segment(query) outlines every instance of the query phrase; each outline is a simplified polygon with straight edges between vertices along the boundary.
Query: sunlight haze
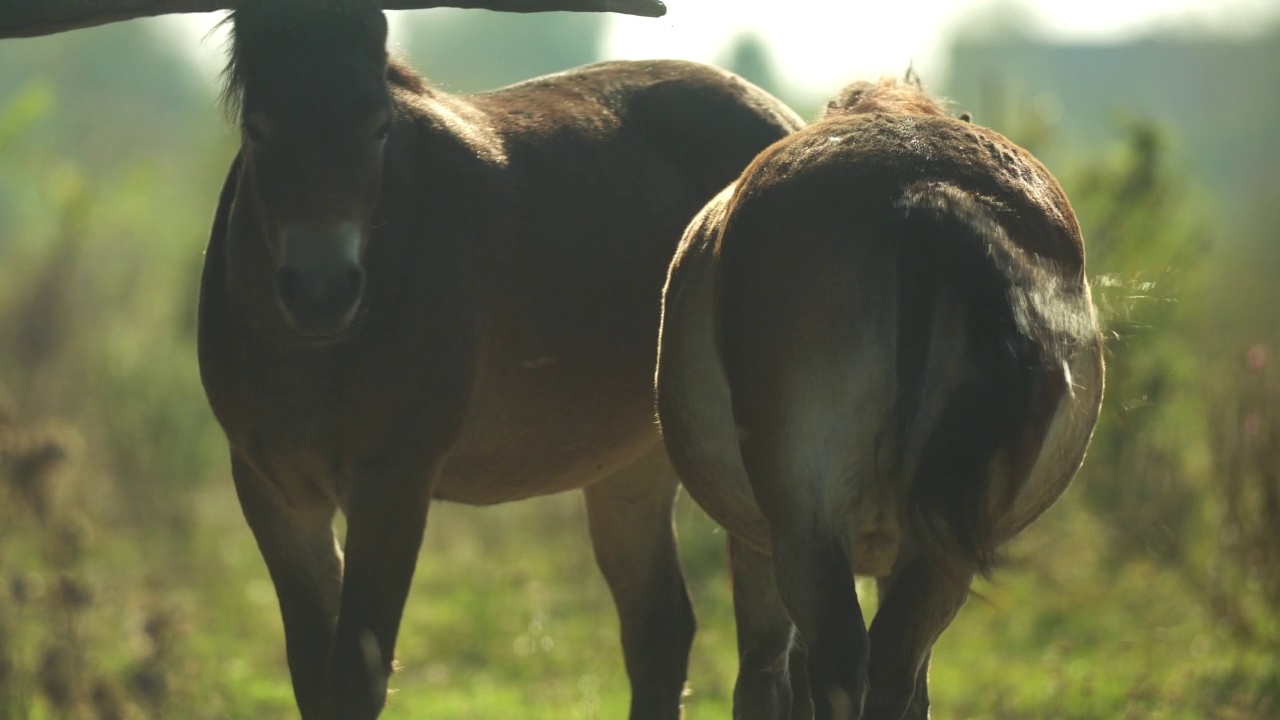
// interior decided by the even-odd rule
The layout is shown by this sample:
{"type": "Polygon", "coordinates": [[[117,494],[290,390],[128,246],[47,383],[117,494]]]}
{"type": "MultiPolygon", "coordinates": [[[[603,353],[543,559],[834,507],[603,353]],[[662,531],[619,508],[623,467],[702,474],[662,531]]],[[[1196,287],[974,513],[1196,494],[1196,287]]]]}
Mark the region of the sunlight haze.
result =
{"type": "MultiPolygon", "coordinates": [[[[711,62],[721,61],[733,40],[744,33],[755,33],[767,43],[784,81],[807,94],[827,95],[852,79],[883,74],[900,74],[912,62],[928,83],[945,72],[947,44],[953,32],[983,19],[1016,17],[1025,19],[1036,34],[1053,39],[1092,42],[1114,42],[1155,29],[1245,34],[1280,14],[1280,3],[1273,0],[1019,0],[920,0],[907,4],[834,2],[823,0],[668,0],[669,13],[660,19],[612,16],[603,51],[607,59],[680,58],[711,62]]],[[[213,72],[221,66],[222,34],[208,35],[221,16],[209,14],[169,20],[181,24],[197,42],[188,46],[196,62],[213,72]]],[[[394,43],[397,16],[409,11],[391,12],[394,43]]]]}
{"type": "Polygon", "coordinates": [[[1267,0],[1049,0],[918,0],[908,3],[849,3],[815,0],[670,0],[668,15],[658,21],[619,17],[613,21],[605,52],[612,58],[678,57],[715,62],[735,35],[750,31],[766,39],[786,83],[826,94],[854,78],[882,74],[899,74],[912,62],[927,80],[943,73],[950,31],[965,24],[968,18],[1013,12],[1028,15],[1041,35],[1056,39],[1084,41],[1116,41],[1156,27],[1245,31],[1265,15],[1275,16],[1278,3],[1267,0]]]}

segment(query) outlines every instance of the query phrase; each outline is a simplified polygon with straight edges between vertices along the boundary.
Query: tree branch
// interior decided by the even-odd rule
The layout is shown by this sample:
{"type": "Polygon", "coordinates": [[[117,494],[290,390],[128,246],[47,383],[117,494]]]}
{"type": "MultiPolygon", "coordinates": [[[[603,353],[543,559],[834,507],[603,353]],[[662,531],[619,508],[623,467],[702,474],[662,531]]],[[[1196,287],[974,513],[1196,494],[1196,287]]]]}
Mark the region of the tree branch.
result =
{"type": "Polygon", "coordinates": [[[44,35],[136,18],[175,13],[210,12],[233,6],[233,0],[9,0],[0,4],[0,38],[28,37],[44,35]]]}
{"type": "MultiPolygon", "coordinates": [[[[136,18],[181,13],[208,12],[233,8],[244,0],[0,0],[0,39],[39,36],[136,18]]],[[[477,8],[520,13],[554,11],[609,12],[650,17],[661,17],[667,10],[661,0],[384,0],[379,4],[385,9],[415,9],[437,7],[477,8]]]]}

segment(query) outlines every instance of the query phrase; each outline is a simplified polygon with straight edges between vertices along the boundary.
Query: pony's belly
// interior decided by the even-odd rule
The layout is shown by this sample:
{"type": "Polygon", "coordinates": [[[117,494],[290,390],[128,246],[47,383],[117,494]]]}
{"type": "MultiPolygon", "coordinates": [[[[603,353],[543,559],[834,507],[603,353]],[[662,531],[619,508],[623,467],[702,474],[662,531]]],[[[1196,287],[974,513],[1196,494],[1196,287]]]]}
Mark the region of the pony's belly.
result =
{"type": "Polygon", "coordinates": [[[633,462],[659,441],[656,432],[636,432],[619,437],[593,434],[589,428],[579,428],[580,440],[576,443],[563,443],[551,434],[542,438],[528,437],[488,446],[466,445],[449,453],[433,491],[437,499],[470,504],[492,504],[551,494],[583,487],[608,476],[633,462]]]}
{"type": "Polygon", "coordinates": [[[447,456],[436,484],[435,497],[458,502],[484,504],[516,500],[584,487],[630,464],[658,442],[659,436],[654,418],[648,368],[639,368],[619,376],[617,369],[585,364],[561,367],[558,361],[503,363],[502,367],[488,367],[476,389],[461,434],[447,456]]]}

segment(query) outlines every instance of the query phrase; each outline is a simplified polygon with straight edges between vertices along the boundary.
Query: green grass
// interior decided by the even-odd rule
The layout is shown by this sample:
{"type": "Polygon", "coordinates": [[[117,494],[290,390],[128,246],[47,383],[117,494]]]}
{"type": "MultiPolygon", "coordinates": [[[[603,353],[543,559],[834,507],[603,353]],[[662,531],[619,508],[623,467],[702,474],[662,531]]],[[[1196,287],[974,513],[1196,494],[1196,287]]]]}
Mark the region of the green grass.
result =
{"type": "Polygon", "coordinates": [[[1180,572],[1146,560],[1131,561],[1115,572],[1099,572],[1108,552],[1105,530],[1094,523],[1069,498],[1010,547],[1018,565],[975,587],[981,598],[973,598],[938,644],[931,676],[936,717],[1009,719],[1056,718],[1075,720],[1114,718],[1200,720],[1208,718],[1273,718],[1280,712],[1280,666],[1274,654],[1241,646],[1214,618],[1180,572]]]}
{"type": "MultiPolygon", "coordinates": [[[[417,572],[402,625],[398,647],[399,672],[392,681],[394,691],[384,716],[392,720],[424,717],[625,718],[629,694],[611,598],[591,555],[580,498],[573,493],[506,506],[477,508],[441,503],[433,506],[417,572]]],[[[255,718],[290,717],[291,704],[276,605],[267,577],[229,490],[207,494],[205,520],[222,540],[219,550],[228,571],[244,578],[226,603],[239,605],[240,622],[253,623],[254,647],[248,658],[228,665],[243,676],[258,675],[242,696],[253,694],[255,718]]],[[[727,717],[734,670],[733,629],[727,576],[720,561],[710,572],[689,572],[690,584],[703,626],[693,655],[691,692],[687,700],[689,717],[727,717]]],[[[686,504],[680,511],[690,564],[703,562],[697,553],[718,555],[724,536],[686,504]]],[[[243,634],[243,628],[207,642],[208,651],[243,634]]]]}
{"type": "MultiPolygon", "coordinates": [[[[960,719],[1271,718],[1280,686],[1280,670],[1274,657],[1241,649],[1208,617],[1177,574],[1146,562],[1128,563],[1106,582],[1098,582],[1096,567],[1107,550],[1104,532],[1070,498],[1010,548],[1012,563],[991,583],[984,583],[937,647],[932,674],[935,717],[960,719]]],[[[629,696],[609,593],[591,559],[580,500],[573,494],[484,509],[441,504],[435,505],[400,636],[398,672],[384,717],[393,720],[416,718],[623,718],[629,696]]],[[[168,686],[155,717],[291,719],[295,717],[274,593],[227,482],[214,481],[197,496],[191,545],[179,554],[153,544],[163,536],[96,531],[83,556],[65,572],[79,572],[94,594],[93,604],[72,623],[92,674],[119,677],[137,709],[148,701],[132,679],[155,650],[143,627],[149,614],[160,613],[173,625],[162,669],[168,686]]],[[[723,535],[685,499],[678,510],[685,562],[701,623],[691,665],[687,718],[727,718],[735,668],[732,615],[722,553],[723,535]]],[[[21,657],[35,658],[46,637],[63,634],[46,609],[28,606],[10,617],[24,624],[21,657]]],[[[32,525],[30,534],[8,537],[6,572],[40,573],[40,550],[18,551],[41,534],[32,525]]],[[[34,691],[27,718],[60,718],[40,692],[34,691]]]]}

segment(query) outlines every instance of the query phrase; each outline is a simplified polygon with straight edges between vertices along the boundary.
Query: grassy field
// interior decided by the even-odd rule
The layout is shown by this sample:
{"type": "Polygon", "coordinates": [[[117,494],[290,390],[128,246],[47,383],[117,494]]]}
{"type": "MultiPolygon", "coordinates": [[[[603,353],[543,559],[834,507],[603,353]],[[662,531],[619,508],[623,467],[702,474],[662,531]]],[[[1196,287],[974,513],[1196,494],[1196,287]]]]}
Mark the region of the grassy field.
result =
{"type": "MultiPolygon", "coordinates": [[[[100,527],[88,510],[63,508],[62,518],[45,527],[34,516],[5,517],[1,561],[8,587],[0,629],[7,672],[0,681],[0,718],[288,718],[294,715],[274,594],[227,482],[211,482],[194,497],[190,527],[134,531],[100,527]]],[[[1280,672],[1274,652],[1241,646],[1175,570],[1139,559],[1112,570],[1106,583],[1096,577],[1108,559],[1107,530],[1091,522],[1075,491],[1010,549],[1011,562],[994,583],[983,584],[937,648],[932,675],[936,718],[1181,718],[1268,719],[1280,712],[1280,672]]],[[[436,505],[401,633],[399,672],[386,718],[625,718],[628,695],[610,597],[591,560],[579,497],[568,495],[487,509],[436,505]]],[[[683,556],[701,623],[691,666],[687,718],[728,718],[735,666],[732,617],[723,554],[723,534],[684,499],[677,511],[683,556]]],[[[69,474],[75,482],[87,475],[82,465],[69,474]]]]}

